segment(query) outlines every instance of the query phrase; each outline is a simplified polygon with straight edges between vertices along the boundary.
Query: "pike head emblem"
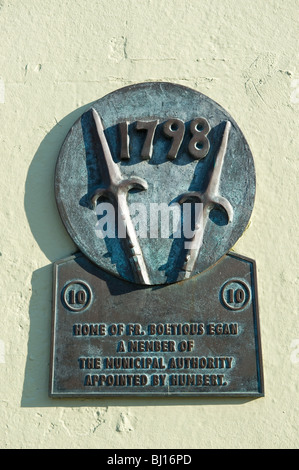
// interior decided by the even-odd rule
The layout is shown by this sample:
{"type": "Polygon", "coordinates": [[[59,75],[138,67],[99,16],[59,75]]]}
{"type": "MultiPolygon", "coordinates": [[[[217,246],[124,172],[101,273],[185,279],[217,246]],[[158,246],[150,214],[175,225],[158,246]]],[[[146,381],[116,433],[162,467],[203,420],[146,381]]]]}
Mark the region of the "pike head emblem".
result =
{"type": "Polygon", "coordinates": [[[180,205],[189,200],[197,201],[203,204],[202,209],[198,214],[197,220],[195,220],[195,228],[193,238],[189,242],[184,261],[178,276],[178,280],[186,279],[190,277],[194,268],[201,247],[203,236],[210,211],[215,208],[218,208],[227,214],[228,223],[232,222],[234,212],[230,202],[219,194],[219,188],[223,164],[226,151],[231,124],[228,120],[225,125],[225,126],[221,144],[218,153],[216,157],[214,166],[212,170],[209,182],[205,191],[203,192],[194,191],[188,192],[182,195],[179,201],[180,205]]]}
{"type": "Polygon", "coordinates": [[[142,252],[134,226],[132,222],[127,201],[127,194],[129,190],[135,188],[145,190],[148,188],[147,182],[143,179],[139,177],[132,177],[124,179],[117,164],[113,160],[106,137],[105,137],[103,125],[100,116],[93,107],[92,112],[103,153],[103,158],[98,157],[98,161],[102,171],[102,175],[103,187],[96,190],[92,196],[91,200],[94,207],[96,206],[98,200],[102,197],[106,197],[113,205],[115,210],[118,215],[118,228],[121,233],[126,235],[122,238],[125,251],[128,257],[134,276],[136,282],[143,284],[151,284],[142,252]]]}

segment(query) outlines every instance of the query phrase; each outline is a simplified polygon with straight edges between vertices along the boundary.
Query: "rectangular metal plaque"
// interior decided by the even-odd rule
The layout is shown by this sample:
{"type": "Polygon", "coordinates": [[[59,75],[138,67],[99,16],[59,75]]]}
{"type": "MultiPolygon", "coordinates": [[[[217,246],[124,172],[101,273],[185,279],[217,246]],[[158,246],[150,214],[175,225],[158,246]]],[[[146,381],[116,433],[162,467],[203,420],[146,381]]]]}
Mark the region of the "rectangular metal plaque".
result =
{"type": "Polygon", "coordinates": [[[143,287],[117,278],[103,271],[80,254],[56,263],[54,267],[54,294],[51,361],[50,396],[55,397],[80,396],[84,397],[133,395],[140,396],[238,396],[259,397],[264,395],[257,301],[255,265],[254,261],[230,252],[209,270],[186,281],[168,285],[143,287]]]}

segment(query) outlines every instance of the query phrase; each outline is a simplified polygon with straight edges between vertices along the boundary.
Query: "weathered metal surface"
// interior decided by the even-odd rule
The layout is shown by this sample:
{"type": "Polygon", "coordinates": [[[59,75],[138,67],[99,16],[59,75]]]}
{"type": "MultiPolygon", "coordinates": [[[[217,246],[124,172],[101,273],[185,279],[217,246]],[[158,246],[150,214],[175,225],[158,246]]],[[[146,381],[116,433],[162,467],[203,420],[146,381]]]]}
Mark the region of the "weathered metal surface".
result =
{"type": "Polygon", "coordinates": [[[134,226],[131,219],[130,212],[127,201],[127,197],[129,190],[136,188],[146,190],[148,186],[146,181],[139,177],[134,176],[124,180],[121,174],[119,168],[113,160],[104,132],[103,126],[100,118],[97,112],[93,108],[92,112],[96,125],[97,131],[102,149],[101,158],[98,159],[104,186],[95,190],[94,194],[90,198],[95,207],[97,204],[98,200],[106,196],[112,203],[118,216],[117,218],[119,222],[118,230],[125,232],[125,236],[122,240],[125,247],[125,252],[133,269],[133,273],[135,281],[142,284],[150,284],[146,266],[144,260],[138,239],[134,226]]]}
{"type": "Polygon", "coordinates": [[[153,396],[240,396],[255,397],[264,396],[263,384],[255,265],[254,261],[230,252],[210,269],[187,280],[164,286],[143,286],[121,280],[97,267],[81,254],[56,262],[54,268],[54,298],[51,365],[50,396],[57,397],[124,396],[128,395],[153,396]]]}
{"type": "Polygon", "coordinates": [[[197,228],[188,248],[186,251],[185,256],[184,263],[178,277],[179,281],[190,277],[194,271],[194,266],[197,261],[205,230],[211,211],[215,208],[224,212],[227,216],[228,223],[232,223],[234,211],[230,203],[227,199],[222,197],[219,193],[219,188],[222,169],[228,141],[229,132],[231,125],[229,121],[225,125],[224,131],[220,147],[215,159],[215,163],[207,182],[207,186],[203,192],[194,191],[190,191],[182,196],[179,202],[181,204],[189,200],[199,200],[203,205],[203,209],[198,213],[198,217],[195,225],[197,228]]]}
{"type": "MultiPolygon", "coordinates": [[[[118,90],[101,99],[74,124],[62,147],[57,164],[55,182],[57,204],[65,226],[82,253],[55,263],[50,396],[122,396],[126,395],[155,396],[263,396],[263,383],[255,266],[254,261],[229,252],[247,226],[253,207],[255,192],[255,174],[252,156],[243,134],[231,116],[211,99],[189,88],[167,83],[143,83],[118,90]],[[203,209],[193,215],[194,228],[190,236],[176,236],[175,231],[165,236],[162,230],[152,233],[152,209],[176,204],[179,209],[179,223],[183,225],[187,216],[179,207],[188,201],[200,201],[203,209]],[[110,236],[99,237],[96,229],[106,199],[112,203],[117,222],[117,234],[110,228],[110,236]],[[137,231],[130,207],[133,203],[146,212],[147,219],[138,219],[139,229],[144,220],[146,236],[142,237],[137,231]]],[[[167,219],[162,208],[161,219],[167,219]]]]}
{"type": "Polygon", "coordinates": [[[251,153],[243,134],[234,120],[223,108],[209,98],[198,92],[182,86],[169,83],[144,83],[117,90],[94,103],[93,108],[101,118],[105,132],[105,141],[122,179],[129,180],[137,175],[147,182],[147,191],[128,193],[126,204],[144,204],[149,215],[153,204],[172,204],[181,200],[185,193],[196,193],[206,200],[209,179],[221,146],[224,130],[229,122],[230,129],[225,146],[225,158],[221,160],[221,169],[216,178],[217,191],[210,194],[213,204],[206,205],[209,209],[205,216],[205,227],[202,246],[190,264],[184,268],[184,240],[172,236],[139,238],[136,261],[124,250],[122,241],[117,238],[98,238],[95,229],[98,219],[91,203],[92,197],[105,187],[105,178],[99,164],[99,155],[103,155],[103,147],[97,133],[92,110],[86,112],[74,125],[65,140],[57,164],[55,182],[57,204],[66,229],[80,250],[94,263],[109,273],[131,282],[157,285],[177,282],[181,278],[201,273],[214,264],[226,254],[241,236],[247,225],[252,211],[255,194],[255,171],[251,153]],[[227,218],[224,211],[219,210],[219,195],[226,202],[234,219],[227,218]],[[136,276],[136,269],[143,260],[142,276],[136,276]]]}

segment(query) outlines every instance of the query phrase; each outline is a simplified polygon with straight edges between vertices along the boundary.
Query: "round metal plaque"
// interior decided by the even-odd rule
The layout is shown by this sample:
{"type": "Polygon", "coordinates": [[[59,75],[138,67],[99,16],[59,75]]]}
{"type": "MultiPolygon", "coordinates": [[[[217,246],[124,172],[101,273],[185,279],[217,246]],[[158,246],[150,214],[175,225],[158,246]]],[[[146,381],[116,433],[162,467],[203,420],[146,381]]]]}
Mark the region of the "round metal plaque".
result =
{"type": "Polygon", "coordinates": [[[83,254],[99,267],[116,276],[135,283],[149,285],[173,283],[198,274],[212,266],[230,250],[245,230],[252,212],[255,194],[255,174],[253,158],[247,142],[235,121],[220,105],[201,93],[180,85],[154,82],[137,84],[117,90],[98,100],[71,128],[61,149],[56,168],[55,182],[56,196],[59,211],[68,233],[83,254]],[[115,227],[109,213],[109,204],[114,211],[115,227]],[[125,235],[120,233],[125,223],[128,229],[125,235]],[[200,212],[196,212],[196,203],[199,203],[200,212]],[[187,223],[188,213],[190,221],[190,231],[187,223]]]}

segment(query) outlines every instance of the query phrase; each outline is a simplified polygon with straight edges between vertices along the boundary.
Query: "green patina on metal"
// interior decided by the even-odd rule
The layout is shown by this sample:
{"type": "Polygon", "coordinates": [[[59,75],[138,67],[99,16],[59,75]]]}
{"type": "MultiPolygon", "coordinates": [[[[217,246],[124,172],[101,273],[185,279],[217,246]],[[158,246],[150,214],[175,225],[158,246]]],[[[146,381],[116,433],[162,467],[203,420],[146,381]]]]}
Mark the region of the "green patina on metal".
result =
{"type": "MultiPolygon", "coordinates": [[[[82,253],[98,266],[111,274],[132,282],[137,282],[127,255],[119,238],[99,238],[95,230],[98,217],[91,202],[93,195],[102,188],[105,179],[98,161],[103,157],[103,149],[97,133],[94,117],[95,113],[100,117],[112,158],[124,180],[134,177],[142,178],[147,184],[147,190],[128,192],[127,204],[138,203],[144,204],[149,215],[153,203],[170,205],[179,202],[184,194],[206,194],[221,150],[226,123],[230,123],[221,169],[218,176],[217,196],[227,201],[231,208],[232,220],[219,204],[212,204],[208,209],[202,245],[192,267],[192,276],[202,272],[211,267],[229,251],[245,230],[252,212],[255,195],[255,172],[253,158],[245,138],[233,118],[218,104],[198,91],[176,84],[155,82],[138,84],[120,89],[100,99],[93,104],[94,113],[91,108],[75,123],[66,138],[61,150],[57,164],[55,182],[57,204],[66,229],[82,253]],[[207,153],[203,158],[194,158],[200,147],[193,146],[193,155],[189,151],[197,118],[201,118],[209,125],[207,153]],[[180,144],[176,155],[171,154],[171,130],[170,119],[182,121],[184,127],[180,144]],[[149,133],[145,123],[155,126],[152,141],[145,145],[145,140],[149,133]],[[130,139],[126,154],[122,153],[126,128],[130,139]]],[[[183,238],[175,238],[171,235],[164,239],[160,233],[157,238],[138,238],[150,281],[144,284],[165,284],[180,281],[180,271],[186,256],[183,238]]]]}
{"type": "Polygon", "coordinates": [[[229,252],[247,226],[253,207],[255,192],[255,173],[252,155],[242,132],[229,114],[211,99],[194,90],[169,83],[143,83],[118,90],[97,101],[72,127],[61,149],[56,170],[56,195],[59,211],[69,233],[82,253],[55,263],[50,396],[120,396],[124,395],[157,396],[237,396],[260,397],[264,395],[257,298],[256,274],[254,261],[229,252]],[[97,229],[104,219],[108,229],[105,238],[100,238],[97,229]],[[181,230],[187,218],[185,207],[189,203],[190,233],[181,230]],[[178,225],[170,227],[172,207],[178,209],[178,225]],[[139,211],[145,211],[145,219],[138,218],[132,209],[134,203],[139,211]],[[160,209],[160,222],[156,212],[153,225],[153,209],[160,209]],[[105,219],[104,213],[110,206],[113,212],[105,219]],[[198,201],[202,210],[196,212],[198,201]]]}

